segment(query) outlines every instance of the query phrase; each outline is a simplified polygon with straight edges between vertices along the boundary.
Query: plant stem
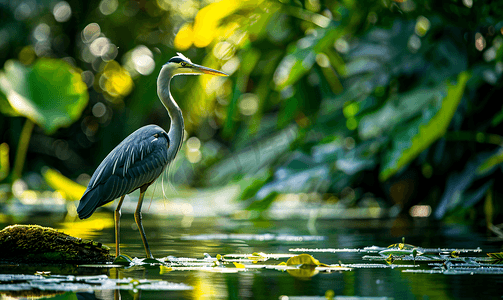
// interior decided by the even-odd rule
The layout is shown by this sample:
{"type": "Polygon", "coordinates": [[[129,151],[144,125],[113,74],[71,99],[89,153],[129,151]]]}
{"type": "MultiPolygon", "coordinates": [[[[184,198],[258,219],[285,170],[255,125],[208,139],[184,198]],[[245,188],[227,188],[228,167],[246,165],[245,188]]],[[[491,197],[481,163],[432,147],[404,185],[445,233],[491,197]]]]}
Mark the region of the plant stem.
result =
{"type": "Polygon", "coordinates": [[[20,135],[19,142],[17,148],[15,160],[13,169],[12,178],[12,182],[22,177],[21,176],[26,158],[27,151],[33,128],[34,128],[34,123],[29,119],[27,119],[24,125],[20,135]]]}

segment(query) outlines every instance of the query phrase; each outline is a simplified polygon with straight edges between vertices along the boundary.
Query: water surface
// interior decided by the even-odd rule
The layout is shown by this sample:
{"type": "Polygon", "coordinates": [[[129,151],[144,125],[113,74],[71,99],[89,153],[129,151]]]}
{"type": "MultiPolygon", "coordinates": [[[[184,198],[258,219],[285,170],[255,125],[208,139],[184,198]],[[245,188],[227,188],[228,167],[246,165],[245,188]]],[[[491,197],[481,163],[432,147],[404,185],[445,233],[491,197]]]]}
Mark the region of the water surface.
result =
{"type": "MultiPolygon", "coordinates": [[[[403,233],[408,243],[423,247],[482,248],[483,253],[501,251],[500,244],[491,241],[482,233],[475,232],[468,227],[461,226],[433,225],[425,220],[415,220],[405,228],[396,228],[396,222],[391,220],[317,220],[313,223],[305,220],[262,221],[237,220],[226,218],[167,218],[144,214],[144,224],[153,254],[158,258],[170,256],[196,258],[203,258],[206,253],[213,257],[219,254],[249,254],[255,252],[288,254],[291,248],[361,248],[374,245],[385,246],[402,241],[396,232],[403,233]]],[[[287,272],[265,269],[251,270],[235,273],[222,273],[202,271],[181,271],[161,272],[159,267],[136,267],[98,270],[90,268],[78,268],[76,274],[105,273],[111,278],[126,278],[158,280],[185,284],[193,288],[187,291],[133,291],[129,290],[111,291],[74,291],[57,297],[79,297],[106,299],[165,299],[279,299],[284,295],[293,299],[297,296],[322,297],[329,289],[337,296],[382,297],[398,299],[473,299],[481,296],[498,298],[502,296],[503,277],[499,275],[456,275],[403,273],[401,268],[389,269],[355,269],[348,271],[317,274],[310,278],[297,278],[287,272]]],[[[111,247],[114,254],[114,234],[111,214],[97,215],[96,221],[103,217],[102,228],[93,223],[87,229],[78,221],[59,220],[56,224],[48,218],[32,219],[33,223],[59,228],[66,232],[77,229],[78,236],[99,241],[111,247]]],[[[132,257],[144,257],[144,249],[132,215],[126,214],[121,219],[122,252],[132,257]]],[[[310,253],[321,262],[327,264],[370,263],[362,260],[363,253],[310,253]]],[[[66,274],[64,269],[51,268],[51,274],[66,274]]]]}

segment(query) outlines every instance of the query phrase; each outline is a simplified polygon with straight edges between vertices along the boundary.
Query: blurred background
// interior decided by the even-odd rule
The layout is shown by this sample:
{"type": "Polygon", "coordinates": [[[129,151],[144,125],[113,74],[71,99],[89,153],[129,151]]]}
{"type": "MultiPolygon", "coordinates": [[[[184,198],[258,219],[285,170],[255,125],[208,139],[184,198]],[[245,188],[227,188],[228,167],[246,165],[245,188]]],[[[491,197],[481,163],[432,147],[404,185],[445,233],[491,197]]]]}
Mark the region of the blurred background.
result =
{"type": "Polygon", "coordinates": [[[2,218],[30,213],[30,206],[73,211],[97,165],[121,140],[140,127],[152,123],[169,130],[169,118],[156,93],[156,79],[162,65],[179,51],[196,63],[229,73],[231,77],[178,77],[173,80],[172,93],[182,109],[186,122],[186,140],[169,176],[146,196],[164,200],[183,199],[172,209],[185,214],[204,214],[205,209],[242,218],[397,218],[404,224],[412,218],[427,218],[484,227],[501,236],[502,187],[496,183],[502,180],[503,104],[501,100],[503,63],[503,8],[494,1],[433,1],[429,0],[383,1],[258,0],[234,1],[103,0],[99,1],[0,0],[0,201],[2,218]]]}

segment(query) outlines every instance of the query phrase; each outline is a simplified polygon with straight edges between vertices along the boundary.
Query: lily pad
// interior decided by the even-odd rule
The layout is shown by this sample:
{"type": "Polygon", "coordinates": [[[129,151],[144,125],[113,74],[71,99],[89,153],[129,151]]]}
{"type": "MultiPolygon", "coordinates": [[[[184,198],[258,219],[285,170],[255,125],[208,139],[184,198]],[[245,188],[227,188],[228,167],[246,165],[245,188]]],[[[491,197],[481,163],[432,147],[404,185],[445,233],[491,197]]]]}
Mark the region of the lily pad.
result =
{"type": "Polygon", "coordinates": [[[47,134],[54,133],[58,128],[68,126],[79,118],[88,101],[87,85],[82,81],[80,73],[67,63],[61,60],[43,58],[38,60],[33,66],[28,67],[15,60],[10,60],[5,63],[4,70],[0,72],[0,96],[1,112],[10,115],[26,117],[44,129],[47,134]]]}

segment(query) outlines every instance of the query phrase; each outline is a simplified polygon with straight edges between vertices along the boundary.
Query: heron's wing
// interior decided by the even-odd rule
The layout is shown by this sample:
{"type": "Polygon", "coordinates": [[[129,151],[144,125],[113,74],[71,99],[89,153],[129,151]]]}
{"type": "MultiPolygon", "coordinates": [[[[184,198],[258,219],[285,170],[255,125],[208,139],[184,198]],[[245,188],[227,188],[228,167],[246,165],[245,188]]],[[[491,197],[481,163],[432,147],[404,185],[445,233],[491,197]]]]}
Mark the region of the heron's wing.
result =
{"type": "Polygon", "coordinates": [[[96,208],[117,198],[133,191],[138,188],[155,180],[162,172],[168,163],[167,154],[168,144],[167,135],[162,135],[157,138],[141,136],[137,131],[128,137],[109,153],[95,171],[83,196],[80,201],[78,209],[79,217],[84,218],[90,216],[96,208]]]}

